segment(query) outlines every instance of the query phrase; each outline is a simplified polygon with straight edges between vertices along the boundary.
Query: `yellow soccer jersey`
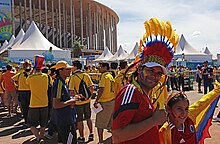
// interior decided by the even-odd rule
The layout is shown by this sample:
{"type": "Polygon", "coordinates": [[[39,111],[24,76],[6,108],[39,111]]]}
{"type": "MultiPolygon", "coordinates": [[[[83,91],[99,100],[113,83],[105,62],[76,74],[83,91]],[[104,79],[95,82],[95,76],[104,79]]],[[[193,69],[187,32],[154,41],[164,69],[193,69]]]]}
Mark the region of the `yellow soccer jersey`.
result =
{"type": "Polygon", "coordinates": [[[13,80],[18,82],[18,90],[24,91],[29,90],[30,90],[29,86],[26,81],[27,77],[24,75],[24,71],[25,70],[21,71],[12,77],[13,80]]]}
{"type": "Polygon", "coordinates": [[[44,107],[48,106],[48,96],[47,92],[48,88],[48,78],[47,74],[41,73],[35,73],[37,74],[33,74],[29,76],[28,75],[27,82],[27,83],[30,87],[31,93],[30,106],[31,108],[44,107]]]}
{"type": "Polygon", "coordinates": [[[104,89],[103,93],[99,100],[97,101],[100,102],[107,102],[113,100],[115,98],[114,89],[114,84],[115,82],[113,76],[108,72],[106,72],[102,74],[101,77],[99,84],[99,87],[103,87],[104,89]]]}
{"type": "Polygon", "coordinates": [[[163,75],[160,80],[158,84],[150,91],[149,96],[153,101],[154,103],[154,107],[156,107],[158,102],[160,103],[160,109],[163,109],[165,105],[166,99],[167,101],[168,93],[166,85],[163,84],[165,83],[167,78],[165,77],[167,76],[163,75]]]}
{"type": "Polygon", "coordinates": [[[116,75],[115,80],[115,85],[114,83],[115,91],[115,95],[117,95],[120,90],[126,83],[127,82],[124,76],[125,69],[123,69],[118,73],[120,74],[116,75]]]}
{"type": "MultiPolygon", "coordinates": [[[[92,87],[93,85],[93,83],[90,77],[87,73],[80,72],[75,74],[74,74],[70,76],[69,84],[68,86],[69,90],[73,90],[75,95],[76,94],[77,94],[79,90],[79,86],[82,78],[88,87],[92,87]],[[80,77],[75,76],[77,75],[80,77]]],[[[78,101],[77,100],[76,105],[80,105],[88,103],[91,101],[91,96],[88,100],[82,101],[78,101]]]]}
{"type": "Polygon", "coordinates": [[[92,80],[97,80],[98,74],[97,76],[98,70],[96,68],[94,69],[92,69],[91,72],[92,73],[94,74],[91,76],[92,80]]]}

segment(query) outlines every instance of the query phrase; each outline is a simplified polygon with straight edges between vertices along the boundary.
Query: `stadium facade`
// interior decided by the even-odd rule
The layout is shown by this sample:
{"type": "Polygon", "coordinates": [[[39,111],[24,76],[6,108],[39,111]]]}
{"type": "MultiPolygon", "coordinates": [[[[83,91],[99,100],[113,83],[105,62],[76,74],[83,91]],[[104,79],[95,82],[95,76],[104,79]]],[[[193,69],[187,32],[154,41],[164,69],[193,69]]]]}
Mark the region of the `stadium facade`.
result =
{"type": "Polygon", "coordinates": [[[47,39],[55,45],[61,48],[68,48],[72,47],[75,40],[79,40],[85,45],[87,49],[92,50],[103,50],[106,45],[112,53],[117,51],[117,25],[119,21],[119,17],[113,10],[106,6],[95,1],[91,0],[16,0],[12,0],[12,27],[13,31],[12,33],[16,36],[22,27],[25,32],[31,22],[31,21],[35,21],[38,27],[47,39]]]}

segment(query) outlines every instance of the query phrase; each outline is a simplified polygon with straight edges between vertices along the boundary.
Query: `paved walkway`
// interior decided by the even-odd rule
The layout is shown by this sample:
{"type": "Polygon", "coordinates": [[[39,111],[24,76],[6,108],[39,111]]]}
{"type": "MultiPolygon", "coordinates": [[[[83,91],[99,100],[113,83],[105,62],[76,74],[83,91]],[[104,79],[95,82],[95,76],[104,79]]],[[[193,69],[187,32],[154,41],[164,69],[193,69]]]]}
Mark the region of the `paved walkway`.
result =
{"type": "MultiPolygon", "coordinates": [[[[33,144],[37,143],[29,128],[23,126],[23,120],[21,120],[19,115],[14,115],[13,117],[9,118],[6,117],[6,112],[2,110],[4,109],[0,106],[0,143],[3,144],[33,144]]],[[[219,144],[220,142],[220,123],[218,122],[213,122],[210,131],[212,138],[208,139],[205,140],[205,144],[219,144]]],[[[190,99],[190,103],[197,101],[202,95],[203,94],[198,94],[197,91],[196,87],[194,87],[194,91],[187,91],[186,94],[187,94],[189,99],[190,99]]],[[[105,144],[110,144],[111,142],[111,133],[110,133],[106,131],[104,133],[105,144]]],[[[53,140],[49,140],[46,138],[44,138],[46,144],[56,144],[57,142],[57,137],[55,134],[53,140]]],[[[95,128],[93,128],[95,137],[94,141],[90,142],[86,141],[88,142],[85,143],[94,144],[98,143],[98,139],[97,132],[95,128]]],[[[94,126],[95,119],[95,115],[96,114],[92,113],[92,118],[93,124],[94,126]]],[[[216,109],[215,114],[220,110],[220,102],[218,103],[219,107],[219,108],[216,109]]],[[[88,130],[85,131],[86,140],[87,140],[88,134],[88,130]]],[[[85,124],[85,129],[87,129],[87,127],[85,124]]]]}

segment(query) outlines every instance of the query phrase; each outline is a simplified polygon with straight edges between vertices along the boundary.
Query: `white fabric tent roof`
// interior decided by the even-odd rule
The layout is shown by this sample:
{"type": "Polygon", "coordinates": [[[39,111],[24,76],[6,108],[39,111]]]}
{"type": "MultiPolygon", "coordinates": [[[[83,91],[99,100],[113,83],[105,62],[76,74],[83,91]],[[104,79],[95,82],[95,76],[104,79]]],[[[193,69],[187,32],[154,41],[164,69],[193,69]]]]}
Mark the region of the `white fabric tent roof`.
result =
{"type": "Polygon", "coordinates": [[[203,53],[207,54],[212,55],[209,49],[207,48],[209,47],[206,47],[203,53]]]}
{"type": "Polygon", "coordinates": [[[108,47],[105,47],[103,53],[96,59],[94,60],[97,61],[106,61],[110,59],[108,58],[111,58],[113,56],[111,52],[109,51],[108,47]]]}
{"type": "Polygon", "coordinates": [[[9,49],[12,45],[15,39],[14,35],[12,35],[8,43],[5,47],[0,49],[0,54],[1,54],[7,50],[8,50],[8,47],[9,49]]]}
{"type": "Polygon", "coordinates": [[[32,22],[28,29],[23,37],[22,41],[19,44],[20,38],[16,43],[16,47],[15,44],[14,44],[11,49],[9,55],[10,60],[16,62],[22,61],[24,59],[33,59],[34,55],[41,55],[44,53],[49,51],[50,47],[52,47],[52,52],[55,61],[62,60],[70,61],[71,57],[71,51],[67,50],[64,50],[57,47],[48,41],[39,30],[34,22],[32,20],[32,22]]]}
{"type": "Polygon", "coordinates": [[[176,50],[176,54],[183,54],[181,53],[188,54],[200,54],[202,53],[198,51],[194,48],[188,43],[183,35],[183,33],[180,38],[180,40],[177,46],[176,50]]]}
{"type": "Polygon", "coordinates": [[[125,51],[120,44],[118,51],[117,49],[117,52],[108,60],[111,61],[117,61],[124,60],[128,57],[128,53],[126,52],[125,51]]]}
{"type": "Polygon", "coordinates": [[[13,48],[11,49],[15,48],[20,45],[20,44],[24,37],[25,33],[23,30],[24,29],[21,29],[15,39],[11,47],[13,48]]]}
{"type": "Polygon", "coordinates": [[[50,47],[52,47],[52,50],[58,50],[63,51],[63,50],[57,47],[47,40],[39,30],[33,20],[32,22],[25,34],[24,37],[19,46],[18,46],[11,50],[49,50],[50,47]]]}
{"type": "Polygon", "coordinates": [[[135,59],[136,56],[138,52],[138,48],[139,48],[138,42],[137,41],[133,49],[129,55],[128,55],[126,59],[132,59],[130,60],[135,59]]]}
{"type": "Polygon", "coordinates": [[[174,56],[174,59],[176,59],[180,58],[185,60],[189,60],[187,61],[192,62],[197,61],[202,62],[206,60],[208,61],[212,61],[212,55],[210,55],[200,52],[194,48],[188,43],[183,35],[183,33],[180,38],[180,40],[177,46],[176,52],[174,56]]]}
{"type": "Polygon", "coordinates": [[[8,41],[6,40],[5,40],[1,48],[0,47],[0,51],[4,50],[7,46],[8,45],[8,41]]]}

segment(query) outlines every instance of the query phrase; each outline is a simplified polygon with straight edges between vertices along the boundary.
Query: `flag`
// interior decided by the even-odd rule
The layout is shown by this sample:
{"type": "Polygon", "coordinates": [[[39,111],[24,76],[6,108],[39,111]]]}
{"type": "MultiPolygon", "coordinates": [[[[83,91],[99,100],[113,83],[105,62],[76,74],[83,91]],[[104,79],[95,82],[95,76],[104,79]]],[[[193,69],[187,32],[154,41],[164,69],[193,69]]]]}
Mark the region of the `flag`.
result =
{"type": "Polygon", "coordinates": [[[196,123],[197,134],[196,132],[197,139],[197,143],[200,144],[204,144],[205,137],[206,138],[211,138],[211,137],[208,130],[211,125],[212,119],[215,109],[216,106],[219,100],[220,96],[218,97],[209,105],[196,117],[197,125],[196,123]]]}

